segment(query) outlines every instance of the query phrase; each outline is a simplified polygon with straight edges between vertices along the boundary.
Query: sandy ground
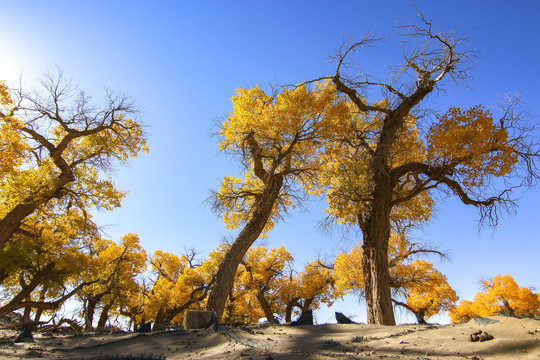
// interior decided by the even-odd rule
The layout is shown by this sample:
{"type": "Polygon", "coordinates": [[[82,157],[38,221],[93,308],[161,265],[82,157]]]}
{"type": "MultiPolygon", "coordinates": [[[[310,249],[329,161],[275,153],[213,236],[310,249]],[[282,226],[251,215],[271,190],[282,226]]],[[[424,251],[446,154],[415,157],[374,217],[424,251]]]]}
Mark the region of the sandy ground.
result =
{"type": "Polygon", "coordinates": [[[0,359],[98,359],[118,355],[116,359],[134,359],[144,353],[148,358],[175,359],[242,359],[246,360],[319,359],[453,359],[540,359],[540,321],[497,316],[489,318],[498,322],[488,325],[480,325],[473,320],[466,324],[454,325],[403,325],[392,327],[369,325],[345,325],[331,324],[293,327],[284,325],[260,324],[233,328],[222,326],[217,333],[211,329],[195,331],[174,331],[143,334],[131,333],[101,334],[97,333],[77,334],[35,334],[33,342],[15,344],[16,332],[4,330],[0,331],[0,359]],[[469,335],[478,330],[491,334],[495,339],[482,342],[472,342],[469,335]]]}

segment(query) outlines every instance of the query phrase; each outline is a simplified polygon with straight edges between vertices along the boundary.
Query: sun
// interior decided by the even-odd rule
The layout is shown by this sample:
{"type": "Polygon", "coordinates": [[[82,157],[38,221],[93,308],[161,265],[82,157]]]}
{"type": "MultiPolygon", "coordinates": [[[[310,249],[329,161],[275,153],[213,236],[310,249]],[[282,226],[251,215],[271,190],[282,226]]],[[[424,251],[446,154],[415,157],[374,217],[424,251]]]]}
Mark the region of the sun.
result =
{"type": "Polygon", "coordinates": [[[0,56],[0,79],[5,81],[7,85],[13,84],[17,82],[21,76],[23,72],[22,67],[15,62],[11,61],[8,57],[0,56]]]}

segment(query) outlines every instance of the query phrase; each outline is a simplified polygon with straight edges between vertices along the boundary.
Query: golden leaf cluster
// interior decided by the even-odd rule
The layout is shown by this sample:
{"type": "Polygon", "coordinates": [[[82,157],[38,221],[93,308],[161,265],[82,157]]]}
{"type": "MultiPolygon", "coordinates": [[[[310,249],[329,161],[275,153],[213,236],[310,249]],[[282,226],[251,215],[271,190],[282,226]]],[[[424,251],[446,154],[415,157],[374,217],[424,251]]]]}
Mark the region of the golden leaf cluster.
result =
{"type": "Polygon", "coordinates": [[[500,275],[500,274],[489,280],[484,280],[482,284],[484,291],[478,292],[473,301],[463,300],[455,309],[451,310],[449,314],[452,321],[456,323],[466,322],[475,317],[480,316],[490,316],[504,314],[512,316],[536,318],[540,317],[540,294],[534,293],[530,288],[524,287],[520,287],[515,281],[511,275],[500,275]]]}
{"type": "Polygon", "coordinates": [[[482,106],[475,106],[465,111],[459,108],[451,108],[444,114],[437,117],[437,122],[432,125],[427,136],[427,144],[428,161],[454,168],[455,175],[459,176],[464,185],[469,188],[483,185],[488,175],[499,177],[512,171],[518,160],[518,156],[509,142],[509,137],[507,129],[501,125],[495,124],[492,114],[482,106]]]}
{"type": "MultiPolygon", "coordinates": [[[[446,277],[433,267],[432,263],[424,260],[407,261],[411,252],[416,250],[402,234],[392,234],[390,241],[388,254],[390,266],[390,280],[396,302],[400,298],[404,298],[405,302],[398,303],[426,320],[430,317],[442,311],[453,309],[458,298],[455,292],[448,283],[446,277]]],[[[335,291],[338,296],[353,293],[362,295],[364,291],[363,258],[363,253],[361,245],[357,244],[347,253],[341,253],[335,258],[334,267],[335,291]]]]}

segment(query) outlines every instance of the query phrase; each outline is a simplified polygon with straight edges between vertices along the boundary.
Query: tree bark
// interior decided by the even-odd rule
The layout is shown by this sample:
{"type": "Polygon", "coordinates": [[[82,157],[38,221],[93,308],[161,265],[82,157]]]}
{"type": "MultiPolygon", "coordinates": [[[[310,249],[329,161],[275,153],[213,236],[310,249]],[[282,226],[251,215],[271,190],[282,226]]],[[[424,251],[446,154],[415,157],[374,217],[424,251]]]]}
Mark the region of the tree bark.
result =
{"type": "Polygon", "coordinates": [[[99,330],[103,330],[105,327],[107,320],[108,322],[109,316],[109,312],[112,306],[112,304],[111,303],[107,303],[103,308],[100,315],[96,329],[99,330]]]}
{"type": "Polygon", "coordinates": [[[203,329],[207,327],[209,323],[212,318],[212,312],[208,311],[196,310],[189,310],[184,312],[184,317],[183,326],[185,330],[194,329],[203,329]]]}
{"type": "Polygon", "coordinates": [[[289,304],[287,304],[285,311],[285,322],[288,323],[292,321],[292,313],[294,306],[289,304]]]}
{"type": "Polygon", "coordinates": [[[68,293],[55,300],[51,302],[29,301],[22,301],[20,297],[21,293],[26,292],[24,289],[12,300],[8,303],[0,308],[0,317],[6,314],[14,311],[28,306],[32,308],[41,309],[55,310],[59,308],[63,303],[77,293],[81,289],[85,286],[89,285],[91,283],[82,283],[68,293]]]}
{"type": "Polygon", "coordinates": [[[272,323],[273,321],[274,323],[274,315],[272,310],[268,302],[262,293],[258,293],[257,295],[257,299],[261,306],[264,312],[268,322],[272,323]]]}
{"type": "Polygon", "coordinates": [[[301,305],[301,309],[303,312],[310,309],[314,298],[306,298],[302,306],[301,305]]]}
{"type": "Polygon", "coordinates": [[[369,324],[396,325],[392,306],[388,257],[388,244],[391,232],[390,225],[392,190],[393,190],[390,167],[391,150],[396,137],[397,131],[401,128],[403,118],[394,113],[386,117],[381,131],[381,135],[370,166],[374,188],[370,212],[362,230],[363,234],[363,259],[362,264],[364,277],[367,311],[367,320],[369,324]]]}
{"type": "Polygon", "coordinates": [[[52,199],[57,198],[61,198],[64,194],[63,190],[65,186],[76,180],[70,168],[64,171],[61,167],[63,171],[54,182],[54,187],[52,191],[35,198],[29,198],[17,205],[4,216],[0,221],[0,249],[4,248],[13,235],[19,228],[24,220],[40,206],[45,204],[52,199]]]}
{"type": "Polygon", "coordinates": [[[224,308],[229,294],[234,284],[234,278],[238,267],[241,261],[251,246],[257,239],[263,230],[272,212],[275,203],[279,196],[283,183],[283,176],[277,175],[273,175],[268,178],[264,192],[257,201],[253,216],[244,227],[225,256],[218,270],[216,277],[216,281],[210,293],[206,309],[215,312],[218,320],[221,322],[224,308]]]}
{"type": "Polygon", "coordinates": [[[93,320],[97,303],[96,299],[92,297],[89,297],[88,301],[87,299],[87,304],[84,318],[85,320],[85,329],[86,331],[94,329],[93,328],[93,320]]]}
{"type": "Polygon", "coordinates": [[[152,327],[152,331],[165,330],[167,327],[167,313],[166,309],[162,308],[157,312],[155,319],[154,318],[154,323],[152,327]]]}
{"type": "MultiPolygon", "coordinates": [[[[31,311],[32,308],[29,306],[28,306],[24,308],[23,317],[25,319],[30,319],[31,311]]],[[[27,300],[27,301],[32,299],[29,298],[25,300],[27,300]]]]}
{"type": "Polygon", "coordinates": [[[367,320],[369,324],[395,325],[395,319],[391,300],[390,279],[388,268],[386,251],[376,246],[364,246],[363,270],[364,276],[367,311],[367,320]]]}
{"type": "Polygon", "coordinates": [[[0,249],[4,248],[13,235],[17,230],[21,224],[23,220],[31,214],[36,208],[36,204],[19,204],[6,214],[4,218],[0,219],[0,249]]]}
{"type": "Polygon", "coordinates": [[[292,313],[294,309],[295,306],[301,308],[301,306],[298,302],[299,298],[296,297],[292,299],[286,304],[285,313],[285,322],[288,323],[292,321],[292,313]]]}
{"type": "MultiPolygon", "coordinates": [[[[34,322],[38,323],[42,315],[44,309],[40,308],[39,307],[36,311],[34,319],[34,322]]],[[[39,300],[41,302],[45,302],[45,297],[46,293],[48,290],[48,288],[44,286],[40,293],[39,300]]]]}
{"type": "Polygon", "coordinates": [[[367,319],[369,324],[395,325],[395,321],[391,297],[388,257],[388,244],[390,236],[390,222],[392,206],[392,194],[395,185],[391,170],[392,149],[410,111],[415,106],[433,90],[435,81],[431,80],[418,85],[412,94],[407,97],[403,96],[398,104],[392,109],[379,109],[365,106],[363,100],[359,98],[356,91],[344,84],[338,74],[332,79],[338,91],[348,96],[362,112],[378,112],[385,115],[376,148],[373,154],[369,170],[374,188],[372,194],[371,207],[364,220],[362,213],[358,215],[360,227],[363,233],[363,261],[362,265],[364,278],[367,310],[367,319]]]}

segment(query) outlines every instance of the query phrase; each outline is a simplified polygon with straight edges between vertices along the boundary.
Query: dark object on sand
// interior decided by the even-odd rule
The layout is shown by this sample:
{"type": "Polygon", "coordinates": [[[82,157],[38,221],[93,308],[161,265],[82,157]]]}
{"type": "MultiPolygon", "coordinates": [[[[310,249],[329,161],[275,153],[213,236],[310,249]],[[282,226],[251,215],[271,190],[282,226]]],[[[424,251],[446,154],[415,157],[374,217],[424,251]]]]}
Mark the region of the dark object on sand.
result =
{"type": "Polygon", "coordinates": [[[303,311],[299,319],[290,323],[291,327],[292,326],[313,325],[313,316],[312,311],[313,310],[310,309],[303,311]]]}
{"type": "Polygon", "coordinates": [[[424,317],[419,314],[415,314],[415,315],[417,319],[418,324],[423,325],[428,325],[428,324],[424,318],[424,317]]]}
{"type": "Polygon", "coordinates": [[[494,337],[486,332],[483,332],[482,330],[478,330],[470,334],[470,341],[473,342],[482,342],[494,339],[494,337]]]}
{"type": "Polygon", "coordinates": [[[219,323],[215,312],[212,311],[211,318],[207,325],[207,329],[208,328],[213,325],[213,328],[214,332],[217,332],[219,327],[219,323]]]}
{"type": "Polygon", "coordinates": [[[24,328],[15,341],[15,343],[28,342],[33,342],[34,340],[33,341],[32,327],[30,326],[28,326],[24,328]]]}
{"type": "Polygon", "coordinates": [[[139,326],[136,330],[136,332],[143,333],[147,333],[151,332],[152,323],[149,321],[139,326]]]}
{"type": "Polygon", "coordinates": [[[355,324],[355,322],[350,319],[343,314],[339,312],[335,312],[335,317],[338,324],[355,324]]]}

